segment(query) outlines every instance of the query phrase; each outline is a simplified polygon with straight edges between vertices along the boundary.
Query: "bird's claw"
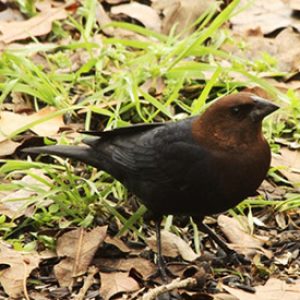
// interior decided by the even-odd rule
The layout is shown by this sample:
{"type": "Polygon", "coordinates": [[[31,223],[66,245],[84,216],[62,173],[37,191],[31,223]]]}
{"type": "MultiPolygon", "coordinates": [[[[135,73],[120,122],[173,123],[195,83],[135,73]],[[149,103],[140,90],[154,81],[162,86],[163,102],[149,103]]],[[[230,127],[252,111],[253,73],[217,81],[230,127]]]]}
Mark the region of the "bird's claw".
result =
{"type": "Polygon", "coordinates": [[[230,249],[230,251],[226,251],[220,260],[225,261],[225,264],[230,265],[238,266],[239,265],[250,265],[251,263],[251,261],[242,254],[238,253],[235,251],[230,249]]]}

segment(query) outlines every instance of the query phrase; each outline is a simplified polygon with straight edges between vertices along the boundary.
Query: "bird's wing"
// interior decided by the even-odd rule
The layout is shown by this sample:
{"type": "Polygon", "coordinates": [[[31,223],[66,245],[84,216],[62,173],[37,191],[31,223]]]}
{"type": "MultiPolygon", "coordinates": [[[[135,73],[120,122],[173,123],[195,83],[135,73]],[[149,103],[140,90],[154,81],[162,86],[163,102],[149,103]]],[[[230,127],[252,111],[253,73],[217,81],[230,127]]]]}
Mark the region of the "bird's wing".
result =
{"type": "Polygon", "coordinates": [[[138,133],[121,135],[116,136],[106,140],[100,139],[89,144],[101,155],[110,158],[110,163],[106,166],[106,170],[118,179],[127,178],[133,178],[138,181],[143,180],[149,181],[154,180],[162,182],[167,182],[180,180],[184,177],[187,170],[193,164],[203,156],[203,151],[200,146],[195,143],[191,135],[191,129],[190,127],[191,121],[188,120],[184,122],[174,123],[159,127],[147,132],[138,133]]]}
{"type": "Polygon", "coordinates": [[[80,133],[81,133],[93,136],[104,137],[113,137],[118,135],[129,134],[139,133],[144,132],[151,129],[165,125],[167,123],[153,123],[145,124],[141,123],[143,124],[137,124],[124,127],[116,128],[111,130],[103,131],[80,131],[80,133]]]}

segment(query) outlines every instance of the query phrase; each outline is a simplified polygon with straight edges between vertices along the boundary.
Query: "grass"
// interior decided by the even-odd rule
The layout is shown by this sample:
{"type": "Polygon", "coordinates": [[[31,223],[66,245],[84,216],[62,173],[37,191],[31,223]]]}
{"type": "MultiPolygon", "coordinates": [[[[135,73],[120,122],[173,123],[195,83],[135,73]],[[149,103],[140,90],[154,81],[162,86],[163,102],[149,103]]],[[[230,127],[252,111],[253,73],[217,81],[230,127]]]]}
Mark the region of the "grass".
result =
{"type": "MultiPolygon", "coordinates": [[[[57,22],[48,38],[53,44],[49,45],[38,42],[26,45],[20,50],[8,50],[0,57],[0,103],[8,102],[11,93],[21,93],[24,98],[33,102],[36,110],[48,105],[57,108],[55,112],[12,133],[8,138],[16,138],[37,124],[59,115],[68,116],[72,122],[80,123],[86,130],[100,128],[104,130],[141,122],[147,123],[181,119],[202,112],[208,102],[223,95],[235,92],[245,87],[258,86],[274,97],[285,106],[277,116],[271,118],[263,125],[266,135],[275,150],[274,138],[286,135],[298,142],[300,134],[299,108],[297,95],[290,91],[284,95],[261,77],[261,73],[266,71],[275,76],[281,73],[276,68],[276,62],[264,53],[261,60],[252,62],[222,50],[221,46],[226,42],[232,42],[231,32],[221,27],[235,11],[239,1],[235,0],[224,10],[216,15],[216,7],[213,7],[197,20],[198,28],[195,32],[184,38],[180,35],[167,36],[153,32],[140,26],[121,22],[113,22],[101,29],[109,28],[126,30],[137,36],[135,39],[101,36],[101,44],[96,41],[101,30],[96,23],[95,12],[96,0],[88,0],[76,14],[61,22],[57,22]],[[66,36],[73,37],[66,46],[57,43],[66,36]],[[37,52],[43,59],[43,64],[37,64],[33,59],[37,52]],[[243,81],[233,79],[236,73],[245,76],[243,81]],[[162,91],[156,90],[159,81],[162,85],[162,91]],[[143,88],[146,83],[149,89],[143,88]]],[[[36,241],[53,248],[54,242],[51,236],[40,233],[41,229],[50,228],[64,228],[72,226],[93,226],[104,221],[116,222],[119,229],[119,235],[128,234],[143,239],[145,234],[142,218],[146,210],[142,205],[134,212],[128,205],[128,198],[132,198],[121,184],[102,171],[96,172],[91,168],[81,168],[80,164],[73,166],[67,161],[57,158],[50,164],[38,162],[14,160],[2,160],[0,171],[3,183],[0,188],[0,192],[9,192],[17,190],[33,190],[35,195],[23,200],[25,204],[34,208],[32,216],[13,219],[0,216],[0,229],[3,239],[9,240],[18,249],[28,249],[36,246],[36,241]],[[48,186],[50,190],[41,190],[39,186],[25,183],[19,179],[25,174],[32,176],[35,180],[48,186]],[[53,181],[47,181],[35,173],[34,169],[39,169],[53,181]],[[130,215],[121,210],[120,207],[129,207],[130,215]],[[28,236],[23,234],[26,229],[30,230],[28,236]]],[[[270,205],[279,210],[299,207],[300,199],[295,195],[290,195],[285,202],[266,201],[262,199],[248,200],[239,205],[238,209],[243,213],[247,207],[270,205]]],[[[192,222],[195,249],[199,252],[198,227],[192,222]]],[[[35,14],[31,3],[22,2],[22,8],[29,15],[35,14]]],[[[172,218],[166,217],[166,228],[172,228],[172,218]]],[[[66,144],[74,142],[63,135],[61,142],[66,144]]]]}

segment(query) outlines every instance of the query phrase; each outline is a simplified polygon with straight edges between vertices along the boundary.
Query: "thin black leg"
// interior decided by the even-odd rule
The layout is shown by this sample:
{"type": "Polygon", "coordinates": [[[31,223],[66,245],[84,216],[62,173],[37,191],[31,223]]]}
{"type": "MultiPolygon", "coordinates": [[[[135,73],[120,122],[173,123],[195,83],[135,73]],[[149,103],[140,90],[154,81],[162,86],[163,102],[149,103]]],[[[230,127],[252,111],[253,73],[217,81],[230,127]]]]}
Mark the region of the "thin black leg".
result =
{"type": "Polygon", "coordinates": [[[225,242],[211,229],[208,225],[202,222],[201,221],[200,226],[201,231],[202,231],[208,234],[208,235],[226,254],[232,253],[233,250],[229,248],[225,242]]]}
{"type": "Polygon", "coordinates": [[[161,277],[164,282],[168,282],[168,277],[166,271],[165,263],[164,259],[162,255],[161,238],[161,233],[160,229],[161,219],[157,219],[159,220],[155,220],[156,238],[157,238],[156,242],[157,248],[157,263],[158,269],[161,275],[161,277]]]}
{"type": "Polygon", "coordinates": [[[208,234],[208,235],[212,240],[216,242],[216,243],[226,254],[226,256],[230,259],[228,260],[232,262],[235,264],[250,264],[250,261],[247,259],[242,255],[237,253],[233,250],[229,248],[225,242],[212,230],[209,226],[202,222],[200,222],[200,230],[208,234]]]}

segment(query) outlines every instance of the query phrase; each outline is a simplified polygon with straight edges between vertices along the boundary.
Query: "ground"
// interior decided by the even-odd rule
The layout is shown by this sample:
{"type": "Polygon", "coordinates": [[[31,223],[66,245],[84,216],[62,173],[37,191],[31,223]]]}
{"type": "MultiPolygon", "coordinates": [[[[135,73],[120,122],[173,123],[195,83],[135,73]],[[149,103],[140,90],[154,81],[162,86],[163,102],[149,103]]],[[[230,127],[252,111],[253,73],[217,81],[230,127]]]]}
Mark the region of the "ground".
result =
{"type": "Polygon", "coordinates": [[[36,1],[2,1],[0,16],[0,79],[1,99],[0,122],[0,201],[1,263],[0,284],[0,299],[155,299],[162,291],[169,290],[173,299],[256,299],[300,299],[299,228],[300,138],[300,83],[299,78],[300,34],[299,1],[226,1],[222,2],[181,0],[173,1],[127,1],[117,0],[69,2],[48,0],[36,1]],[[20,151],[27,146],[58,143],[63,144],[79,144],[82,137],[79,130],[105,130],[137,123],[176,121],[202,112],[210,101],[227,94],[242,90],[252,92],[276,102],[282,108],[264,122],[264,134],[272,147],[272,163],[267,177],[260,188],[258,196],[246,199],[235,208],[216,216],[208,216],[204,221],[218,233],[231,248],[244,255],[250,263],[240,263],[228,260],[217,246],[204,234],[199,232],[196,220],[186,217],[165,216],[162,224],[163,251],[170,273],[170,284],[164,284],[155,274],[156,249],[153,223],[147,219],[145,207],[118,182],[105,173],[79,163],[54,157],[29,157],[20,151]]]}

